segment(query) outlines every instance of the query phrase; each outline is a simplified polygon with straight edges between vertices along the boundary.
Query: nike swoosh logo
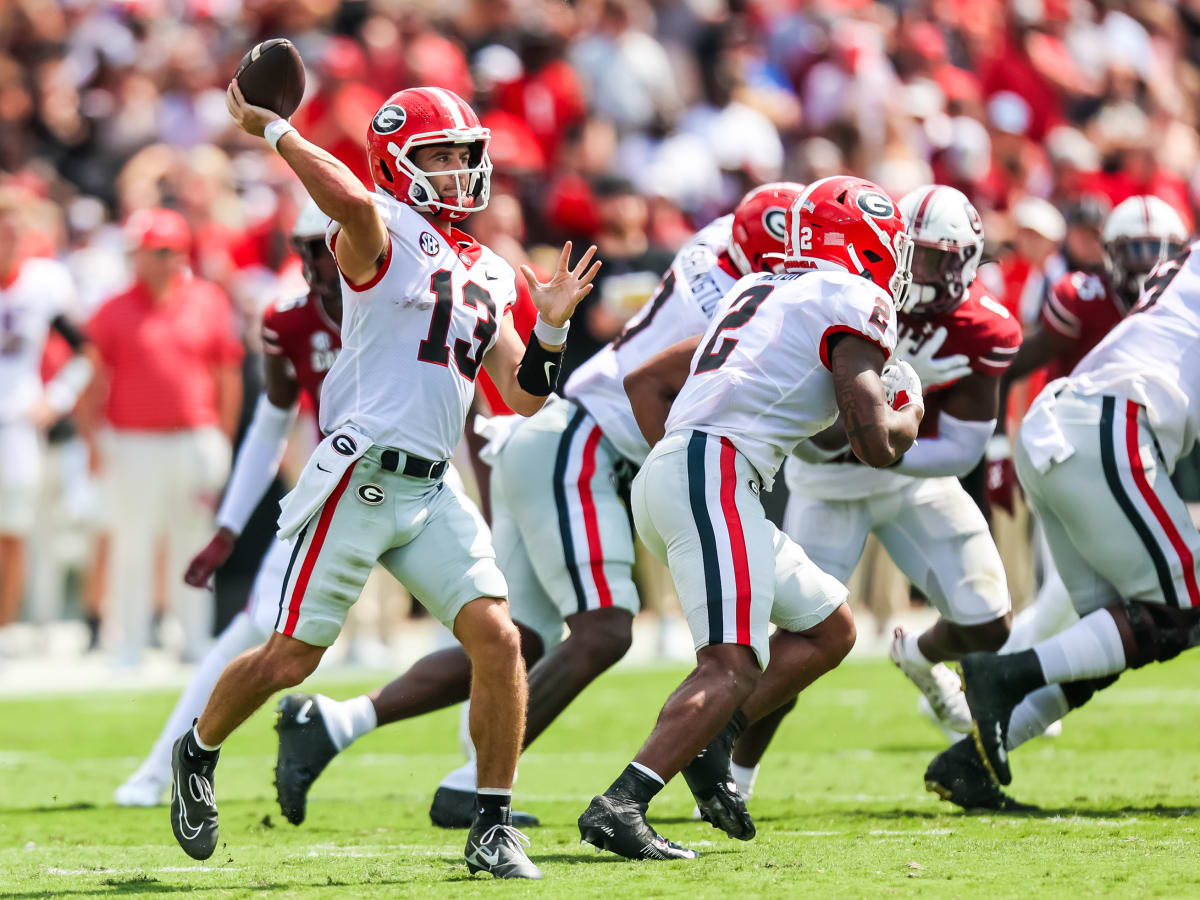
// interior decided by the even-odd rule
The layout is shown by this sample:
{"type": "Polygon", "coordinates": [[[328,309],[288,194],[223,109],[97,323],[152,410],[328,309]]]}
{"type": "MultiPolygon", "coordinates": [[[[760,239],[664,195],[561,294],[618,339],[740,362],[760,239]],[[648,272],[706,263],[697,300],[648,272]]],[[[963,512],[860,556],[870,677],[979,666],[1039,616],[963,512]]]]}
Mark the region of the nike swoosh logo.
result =
{"type": "Polygon", "coordinates": [[[484,847],[478,846],[472,854],[468,861],[478,864],[486,865],[488,867],[492,867],[496,865],[499,860],[499,850],[486,851],[484,847]]]}
{"type": "Polygon", "coordinates": [[[485,278],[489,280],[498,280],[499,276],[489,273],[485,273],[485,278]]]}
{"type": "Polygon", "coordinates": [[[545,376],[548,383],[553,381],[553,370],[557,364],[550,362],[544,363],[545,371],[545,376]]]}
{"type": "Polygon", "coordinates": [[[179,800],[179,830],[187,840],[193,840],[199,835],[202,829],[202,825],[193,827],[187,819],[186,803],[184,801],[184,797],[179,779],[178,770],[175,774],[175,788],[177,796],[179,800]]]}
{"type": "Polygon", "coordinates": [[[313,701],[310,699],[305,702],[300,711],[296,714],[295,719],[296,723],[300,725],[307,725],[311,720],[309,713],[313,705],[313,701]]]}
{"type": "Polygon", "coordinates": [[[328,473],[332,471],[324,467],[318,462],[316,464],[316,468],[321,471],[328,473]]]}

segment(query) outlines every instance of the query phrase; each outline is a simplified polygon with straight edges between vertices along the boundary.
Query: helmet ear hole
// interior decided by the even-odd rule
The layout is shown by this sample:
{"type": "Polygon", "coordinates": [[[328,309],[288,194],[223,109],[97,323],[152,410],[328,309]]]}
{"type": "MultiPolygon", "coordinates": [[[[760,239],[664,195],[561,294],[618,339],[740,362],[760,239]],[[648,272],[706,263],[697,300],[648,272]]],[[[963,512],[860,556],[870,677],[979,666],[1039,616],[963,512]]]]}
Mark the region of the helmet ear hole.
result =
{"type": "Polygon", "coordinates": [[[395,181],[394,176],[386,161],[381,157],[379,160],[383,173],[390,183],[395,181]]]}
{"type": "Polygon", "coordinates": [[[836,201],[841,204],[845,204],[848,191],[844,190],[837,196],[836,201]]]}
{"type": "Polygon", "coordinates": [[[864,249],[863,254],[870,262],[878,264],[883,261],[883,257],[874,251],[869,249],[864,249]]]}

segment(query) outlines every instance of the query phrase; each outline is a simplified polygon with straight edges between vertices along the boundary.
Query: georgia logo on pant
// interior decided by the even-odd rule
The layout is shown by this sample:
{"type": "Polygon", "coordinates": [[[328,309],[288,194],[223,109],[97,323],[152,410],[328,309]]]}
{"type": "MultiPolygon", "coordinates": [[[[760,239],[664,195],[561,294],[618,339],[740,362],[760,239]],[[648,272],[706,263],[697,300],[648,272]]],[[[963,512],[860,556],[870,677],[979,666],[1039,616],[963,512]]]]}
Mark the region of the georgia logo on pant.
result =
{"type": "Polygon", "coordinates": [[[367,483],[358,487],[356,494],[359,500],[365,504],[370,505],[379,505],[385,500],[385,493],[379,485],[372,483],[367,483]]]}

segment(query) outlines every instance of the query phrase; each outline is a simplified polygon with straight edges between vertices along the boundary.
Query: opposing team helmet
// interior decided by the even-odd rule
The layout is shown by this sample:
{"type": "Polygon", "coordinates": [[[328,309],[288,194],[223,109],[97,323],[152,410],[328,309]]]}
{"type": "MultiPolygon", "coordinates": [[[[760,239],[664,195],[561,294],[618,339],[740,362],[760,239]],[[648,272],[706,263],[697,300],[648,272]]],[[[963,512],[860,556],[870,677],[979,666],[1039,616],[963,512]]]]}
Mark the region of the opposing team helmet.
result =
{"type": "Polygon", "coordinates": [[[901,311],[929,315],[947,312],[962,303],[976,277],[984,246],[982,222],[978,212],[964,194],[953,188],[940,185],[926,185],[912,191],[900,200],[899,206],[914,246],[912,265],[912,288],[901,311]]]}
{"type": "Polygon", "coordinates": [[[878,185],[860,178],[842,175],[822,179],[808,186],[788,209],[784,269],[790,271],[809,269],[840,269],[869,279],[889,292],[898,308],[903,307],[910,287],[913,246],[896,205],[878,185]]]}
{"type": "Polygon", "coordinates": [[[441,87],[409,88],[394,94],[381,106],[368,127],[367,146],[370,171],[377,188],[399,201],[448,221],[458,221],[487,206],[490,194],[491,163],[488,154],[490,130],[482,127],[474,109],[456,94],[441,87]],[[428,172],[417,167],[410,156],[420,146],[446,143],[471,145],[468,168],[428,172]],[[439,196],[430,179],[438,176],[455,176],[456,194],[453,198],[439,196]]]}
{"type": "Polygon", "coordinates": [[[301,260],[304,278],[313,292],[332,299],[340,297],[340,288],[336,263],[326,243],[326,235],[332,223],[331,219],[323,213],[314,201],[309,199],[298,216],[290,233],[290,241],[301,260]]]}
{"type": "Polygon", "coordinates": [[[778,271],[782,266],[786,234],[786,218],[788,209],[804,190],[804,185],[791,182],[776,182],[762,185],[746,194],[735,210],[728,253],[735,266],[743,276],[755,272],[778,271]]]}
{"type": "Polygon", "coordinates": [[[1188,231],[1178,213],[1166,202],[1156,196],[1138,195],[1126,199],[1115,207],[1105,221],[1101,237],[1107,259],[1110,282],[1122,302],[1129,308],[1136,302],[1145,278],[1158,263],[1182,250],[1188,239],[1188,231]]]}

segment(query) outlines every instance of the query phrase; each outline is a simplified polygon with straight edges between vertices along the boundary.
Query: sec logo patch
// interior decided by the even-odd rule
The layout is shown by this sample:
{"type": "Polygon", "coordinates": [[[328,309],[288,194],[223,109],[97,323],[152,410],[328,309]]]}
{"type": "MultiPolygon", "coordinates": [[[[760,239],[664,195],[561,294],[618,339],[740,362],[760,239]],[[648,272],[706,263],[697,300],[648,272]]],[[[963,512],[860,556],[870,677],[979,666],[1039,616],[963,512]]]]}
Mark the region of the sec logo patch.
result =
{"type": "Polygon", "coordinates": [[[367,483],[358,487],[356,494],[359,500],[365,504],[376,506],[381,504],[385,498],[385,493],[379,485],[372,483],[367,483]]]}
{"type": "Polygon", "coordinates": [[[440,250],[440,246],[436,237],[429,232],[422,232],[419,239],[420,246],[423,252],[430,256],[436,256],[440,250]]]}

